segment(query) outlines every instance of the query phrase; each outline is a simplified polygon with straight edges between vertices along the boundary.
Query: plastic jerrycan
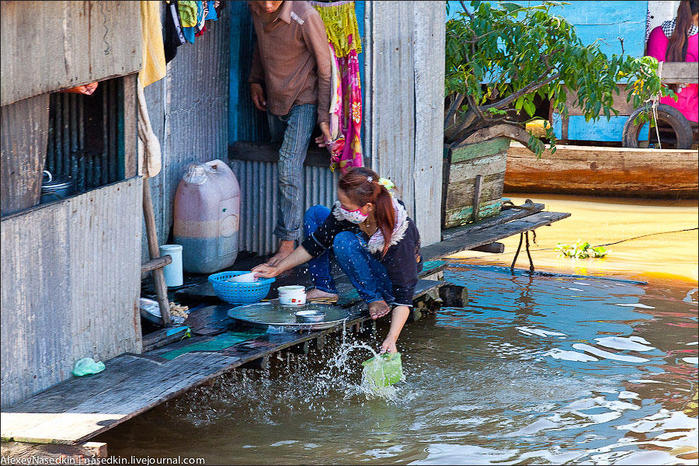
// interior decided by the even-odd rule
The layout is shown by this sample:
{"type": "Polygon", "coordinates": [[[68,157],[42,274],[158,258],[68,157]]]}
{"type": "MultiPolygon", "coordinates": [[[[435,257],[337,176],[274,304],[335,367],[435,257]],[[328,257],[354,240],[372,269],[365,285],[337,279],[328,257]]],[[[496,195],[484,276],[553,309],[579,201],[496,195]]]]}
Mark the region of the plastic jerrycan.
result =
{"type": "Polygon", "coordinates": [[[174,205],[174,221],[173,230],[174,242],[183,246],[182,256],[183,268],[186,272],[201,273],[213,273],[232,265],[237,257],[239,240],[240,188],[237,178],[227,164],[217,159],[206,163],[189,165],[176,190],[174,205]]]}

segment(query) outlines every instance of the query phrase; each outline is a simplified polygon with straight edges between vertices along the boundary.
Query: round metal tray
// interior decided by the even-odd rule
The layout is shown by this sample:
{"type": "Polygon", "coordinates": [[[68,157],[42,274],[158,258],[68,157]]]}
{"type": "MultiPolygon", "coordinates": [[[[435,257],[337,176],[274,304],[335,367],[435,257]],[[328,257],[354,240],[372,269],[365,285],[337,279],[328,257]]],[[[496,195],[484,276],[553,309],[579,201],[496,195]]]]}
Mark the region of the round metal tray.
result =
{"type": "Polygon", "coordinates": [[[277,300],[273,301],[246,305],[233,308],[228,311],[228,316],[233,319],[260,327],[283,327],[288,330],[318,330],[333,327],[340,324],[349,317],[347,310],[337,306],[325,304],[306,303],[306,305],[293,307],[280,305],[277,300]],[[295,313],[301,310],[317,310],[326,314],[324,320],[320,322],[306,323],[297,322],[295,313]]]}

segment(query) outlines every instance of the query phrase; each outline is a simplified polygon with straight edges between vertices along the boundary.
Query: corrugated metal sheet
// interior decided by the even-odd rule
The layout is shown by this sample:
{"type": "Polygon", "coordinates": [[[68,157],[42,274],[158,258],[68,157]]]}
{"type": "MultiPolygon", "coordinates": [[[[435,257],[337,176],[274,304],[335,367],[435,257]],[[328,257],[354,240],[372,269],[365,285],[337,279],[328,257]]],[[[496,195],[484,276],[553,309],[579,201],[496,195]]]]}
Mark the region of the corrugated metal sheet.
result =
{"type": "Polygon", "coordinates": [[[140,263],[139,250],[141,235],[138,225],[142,216],[141,194],[142,186],[140,178],[133,178],[62,201],[3,218],[1,224],[0,246],[2,258],[1,317],[2,407],[8,406],[69,377],[75,360],[88,356],[102,361],[125,352],[141,352],[141,334],[138,300],[140,293],[140,263]]]}
{"type": "Polygon", "coordinates": [[[49,95],[41,95],[1,107],[1,142],[0,185],[1,190],[0,205],[0,211],[3,216],[36,205],[40,198],[43,166],[46,154],[46,144],[48,132],[49,112],[49,95]]]}
{"type": "MultiPolygon", "coordinates": [[[[277,204],[278,200],[277,183],[277,164],[270,162],[242,161],[231,161],[231,166],[241,186],[240,249],[261,254],[270,254],[276,251],[277,245],[277,239],[273,234],[277,219],[277,204]]],[[[329,206],[336,200],[335,190],[337,175],[325,167],[304,166],[304,211],[311,206],[319,204],[329,206]]]]}
{"type": "MultiPolygon", "coordinates": [[[[186,44],[179,47],[175,58],[169,64],[166,78],[145,88],[145,93],[152,126],[161,144],[163,157],[162,172],[150,181],[160,245],[167,241],[171,226],[174,197],[177,186],[188,165],[194,162],[203,162],[215,159],[227,160],[228,136],[228,91],[230,7],[232,2],[227,1],[218,21],[207,21],[207,32],[196,38],[195,44],[186,44]]],[[[143,254],[145,259],[147,248],[144,241],[143,254]]]]}
{"type": "Polygon", "coordinates": [[[246,2],[232,2],[230,8],[231,27],[229,40],[230,46],[230,68],[229,72],[230,80],[229,127],[229,143],[240,141],[263,143],[269,141],[269,133],[266,115],[255,108],[250,97],[248,79],[251,66],[253,47],[256,37],[250,13],[246,2]]]}
{"type": "Polygon", "coordinates": [[[2,79],[0,97],[2,105],[40,94],[138,71],[141,66],[141,49],[140,2],[122,1],[107,2],[103,1],[2,1],[0,8],[0,32],[2,44],[0,66],[2,76],[12,79],[2,79]]]}

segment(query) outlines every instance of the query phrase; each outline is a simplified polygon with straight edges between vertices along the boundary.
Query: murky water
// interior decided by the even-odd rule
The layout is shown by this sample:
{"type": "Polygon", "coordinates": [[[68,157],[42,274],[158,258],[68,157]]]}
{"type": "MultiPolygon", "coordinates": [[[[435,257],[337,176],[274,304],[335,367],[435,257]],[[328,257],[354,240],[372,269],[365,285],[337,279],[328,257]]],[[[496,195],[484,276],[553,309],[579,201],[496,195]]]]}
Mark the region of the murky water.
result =
{"type": "MultiPolygon", "coordinates": [[[[434,463],[438,464],[519,463],[697,463],[697,289],[684,283],[643,285],[589,277],[532,276],[501,267],[457,265],[446,275],[450,281],[469,286],[469,304],[464,308],[443,308],[437,316],[407,325],[399,342],[406,381],[398,386],[391,398],[369,397],[359,389],[362,361],[372,356],[368,350],[340,351],[340,340],[320,354],[283,356],[269,373],[237,371],[136,418],[102,436],[112,455],[202,456],[212,463],[434,463]]],[[[368,335],[362,341],[376,348],[381,341],[368,335]]]]}

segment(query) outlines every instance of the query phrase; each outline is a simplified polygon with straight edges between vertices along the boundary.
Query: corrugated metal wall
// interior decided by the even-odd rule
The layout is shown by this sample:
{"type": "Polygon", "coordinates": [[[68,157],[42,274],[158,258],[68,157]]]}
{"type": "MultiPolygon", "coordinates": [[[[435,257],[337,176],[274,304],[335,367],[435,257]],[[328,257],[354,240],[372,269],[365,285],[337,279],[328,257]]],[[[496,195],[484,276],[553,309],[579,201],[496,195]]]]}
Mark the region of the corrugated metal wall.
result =
{"type": "Polygon", "coordinates": [[[0,155],[1,159],[0,172],[0,215],[6,215],[31,207],[38,203],[40,198],[43,166],[46,154],[46,143],[48,135],[49,117],[49,94],[45,94],[26,99],[1,107],[1,146],[0,155]]]}
{"type": "MultiPolygon", "coordinates": [[[[218,21],[207,21],[207,31],[192,44],[187,43],[178,48],[176,57],[168,64],[167,77],[145,88],[145,92],[151,124],[161,144],[163,159],[163,171],[150,181],[160,245],[166,243],[171,228],[174,197],[178,184],[189,163],[210,161],[217,158],[227,162],[228,141],[229,39],[231,8],[238,2],[226,2],[218,21]]],[[[144,240],[143,257],[147,255],[147,248],[144,240]]]]}
{"type": "MultiPolygon", "coordinates": [[[[240,249],[261,254],[270,254],[277,250],[278,243],[273,234],[278,215],[277,208],[277,164],[272,162],[265,162],[233,160],[231,166],[241,186],[240,249]]],[[[304,210],[311,206],[318,204],[329,206],[335,201],[335,187],[337,176],[326,167],[311,166],[304,166],[304,210]]]]}
{"type": "Polygon", "coordinates": [[[141,232],[136,228],[142,216],[141,194],[142,186],[140,178],[132,178],[59,202],[3,218],[1,223],[0,244],[2,260],[1,314],[2,407],[8,406],[69,377],[75,361],[83,357],[105,360],[125,352],[141,352],[141,334],[138,300],[140,292],[140,254],[141,232]]]}

